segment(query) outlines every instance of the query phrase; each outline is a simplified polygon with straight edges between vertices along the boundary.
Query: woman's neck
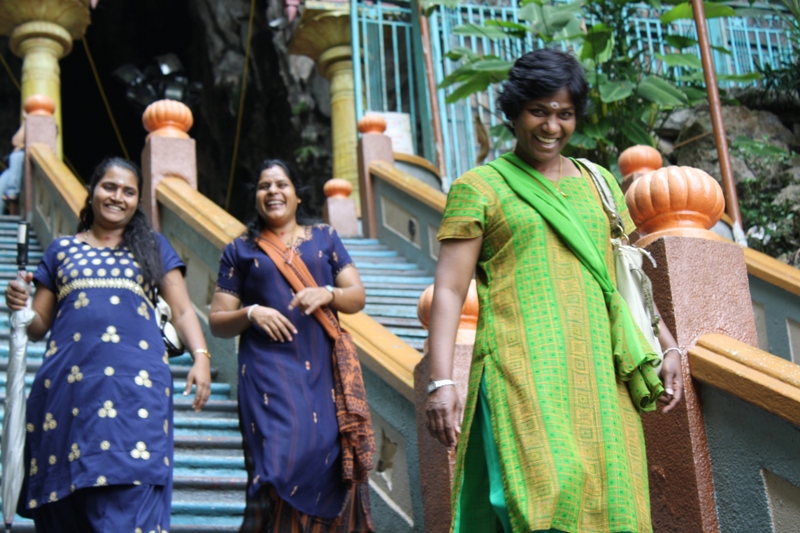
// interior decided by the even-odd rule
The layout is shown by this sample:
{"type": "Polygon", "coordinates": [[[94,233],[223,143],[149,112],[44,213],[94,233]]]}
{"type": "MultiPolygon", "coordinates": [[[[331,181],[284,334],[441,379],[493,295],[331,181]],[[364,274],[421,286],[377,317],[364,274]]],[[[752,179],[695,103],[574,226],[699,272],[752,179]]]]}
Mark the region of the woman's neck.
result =
{"type": "Polygon", "coordinates": [[[116,248],[122,242],[124,233],[124,228],[114,228],[112,229],[104,228],[98,225],[92,225],[89,229],[80,234],[85,242],[95,247],[103,247],[116,248]]]}
{"type": "Polygon", "coordinates": [[[277,227],[273,227],[267,226],[267,229],[277,235],[287,246],[291,246],[294,241],[296,240],[298,231],[303,227],[293,220],[281,226],[277,227]]]}
{"type": "Polygon", "coordinates": [[[563,166],[563,157],[561,154],[547,161],[541,161],[534,159],[526,154],[515,151],[515,154],[550,181],[557,182],[561,177],[563,166]]]}

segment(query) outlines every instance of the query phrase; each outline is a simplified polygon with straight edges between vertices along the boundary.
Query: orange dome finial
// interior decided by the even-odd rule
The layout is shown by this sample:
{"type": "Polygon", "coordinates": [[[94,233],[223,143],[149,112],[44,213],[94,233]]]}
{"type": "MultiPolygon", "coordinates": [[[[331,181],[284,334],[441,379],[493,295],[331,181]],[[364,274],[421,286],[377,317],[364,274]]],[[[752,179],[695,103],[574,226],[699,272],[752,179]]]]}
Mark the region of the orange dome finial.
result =
{"type": "Polygon", "coordinates": [[[55,103],[53,99],[46,95],[40,94],[35,94],[26,98],[23,104],[23,108],[26,114],[30,116],[44,115],[45,116],[53,116],[55,109],[55,103]]]}
{"type": "Polygon", "coordinates": [[[145,129],[149,132],[148,138],[151,136],[160,136],[178,138],[189,138],[188,131],[193,126],[193,116],[191,110],[184,104],[178,101],[165,99],[154,102],[145,109],[143,116],[143,124],[145,129]]]}
{"type": "MultiPolygon", "coordinates": [[[[463,305],[458,330],[475,330],[477,327],[477,323],[479,311],[479,306],[475,280],[471,280],[465,301],[463,305]]],[[[434,285],[430,285],[421,295],[417,306],[418,317],[423,327],[427,330],[430,317],[430,312],[434,290],[434,285]]]]}
{"type": "Polygon", "coordinates": [[[333,178],[326,182],[323,187],[323,191],[326,197],[331,198],[348,198],[352,192],[353,188],[352,184],[345,179],[339,178],[333,178]]]}
{"type": "Polygon", "coordinates": [[[690,167],[669,166],[645,174],[632,183],[625,196],[632,218],[643,237],[636,243],[642,247],[662,236],[685,236],[706,238],[718,240],[723,239],[709,230],[720,219],[724,210],[724,197],[721,187],[712,177],[702,170],[690,167]]]}
{"type": "Polygon", "coordinates": [[[362,117],[358,122],[358,131],[363,134],[370,133],[376,133],[381,134],[385,132],[387,127],[386,121],[384,117],[375,113],[370,113],[362,117]]]}

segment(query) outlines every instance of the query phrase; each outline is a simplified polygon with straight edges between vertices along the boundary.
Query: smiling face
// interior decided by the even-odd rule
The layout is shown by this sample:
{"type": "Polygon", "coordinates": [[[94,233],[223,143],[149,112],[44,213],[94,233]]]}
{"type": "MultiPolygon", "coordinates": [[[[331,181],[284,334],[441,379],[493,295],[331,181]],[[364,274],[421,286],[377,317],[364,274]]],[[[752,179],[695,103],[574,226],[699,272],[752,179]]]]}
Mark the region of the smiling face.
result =
{"type": "Polygon", "coordinates": [[[133,217],[139,204],[139,190],[136,175],[130,170],[116,166],[112,166],[107,169],[102,178],[98,181],[93,190],[91,203],[94,216],[94,223],[106,229],[124,228],[133,217]]]}
{"type": "Polygon", "coordinates": [[[263,171],[259,178],[256,189],[256,209],[259,215],[270,228],[280,228],[295,220],[298,205],[300,202],[295,188],[290,179],[280,166],[273,166],[263,171]]]}
{"type": "Polygon", "coordinates": [[[512,122],[517,140],[515,154],[533,167],[540,170],[558,157],[576,128],[576,116],[575,107],[566,86],[553,95],[528,101],[525,105],[520,115],[512,122]]]}

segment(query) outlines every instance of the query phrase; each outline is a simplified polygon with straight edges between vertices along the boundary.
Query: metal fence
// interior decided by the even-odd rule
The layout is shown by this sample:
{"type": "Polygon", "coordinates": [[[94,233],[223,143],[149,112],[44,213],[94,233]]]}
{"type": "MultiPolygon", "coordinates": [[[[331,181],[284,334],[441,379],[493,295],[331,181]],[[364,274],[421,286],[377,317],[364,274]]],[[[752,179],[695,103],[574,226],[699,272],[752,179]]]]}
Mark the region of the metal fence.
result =
{"type": "MultiPolygon", "coordinates": [[[[351,0],[355,13],[353,31],[354,49],[361,47],[362,60],[356,67],[356,93],[358,118],[367,110],[410,113],[416,152],[435,163],[433,156],[429,99],[421,50],[415,47],[419,45],[416,1],[386,3],[351,0]]],[[[753,86],[759,82],[726,81],[724,76],[755,73],[762,64],[776,66],[793,61],[790,32],[779,17],[766,10],[764,16],[745,18],[716,18],[708,21],[711,44],[731,52],[713,51],[716,70],[722,87],[753,86]]],[[[446,53],[454,47],[466,47],[483,54],[491,54],[510,61],[544,44],[530,36],[524,41],[513,39],[495,41],[485,38],[466,37],[452,32],[455,27],[466,23],[481,24],[491,19],[525,23],[518,18],[518,4],[513,0],[489,0],[482,4],[462,4],[454,8],[439,7],[429,17],[432,62],[437,85],[460,64],[447,58],[446,53]]],[[[476,165],[486,149],[486,136],[478,134],[502,123],[502,118],[495,105],[496,93],[491,89],[449,105],[444,99],[457,87],[437,90],[435,97],[438,102],[444,148],[444,166],[443,186],[446,191],[452,180],[476,165]]],[[[637,7],[635,16],[629,18],[628,45],[633,50],[641,50],[653,73],[662,73],[664,67],[655,55],[674,52],[663,39],[670,34],[696,38],[694,21],[680,20],[665,26],[658,19],[662,12],[643,4],[637,7]]],[[[509,147],[490,147],[486,160],[491,160],[509,147]]],[[[697,46],[682,51],[700,56],[697,46]]]]}
{"type": "Polygon", "coordinates": [[[365,2],[353,0],[350,11],[358,15],[352,18],[352,33],[353,49],[359,53],[362,61],[354,61],[354,67],[357,120],[370,111],[408,114],[414,153],[433,160],[434,152],[430,139],[432,137],[428,93],[425,83],[417,14],[409,2],[384,2],[380,0],[365,2]]]}

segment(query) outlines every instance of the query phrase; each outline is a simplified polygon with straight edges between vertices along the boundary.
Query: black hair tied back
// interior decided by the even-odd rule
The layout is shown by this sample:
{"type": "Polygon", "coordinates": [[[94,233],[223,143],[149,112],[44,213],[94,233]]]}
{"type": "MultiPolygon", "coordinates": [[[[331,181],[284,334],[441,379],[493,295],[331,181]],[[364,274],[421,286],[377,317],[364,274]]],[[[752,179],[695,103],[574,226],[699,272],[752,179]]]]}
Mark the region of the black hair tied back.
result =
{"type": "Polygon", "coordinates": [[[143,179],[141,171],[137,165],[129,160],[117,157],[112,157],[104,160],[96,167],[89,183],[89,190],[86,202],[80,213],[77,232],[89,231],[94,223],[94,214],[92,206],[92,201],[96,186],[110,168],[116,167],[131,171],[136,176],[139,193],[139,204],[132,218],[124,230],[121,245],[127,246],[141,267],[143,276],[147,282],[154,286],[158,286],[164,276],[160,247],[156,234],[145,214],[141,209],[141,197],[143,186],[143,179]]]}

